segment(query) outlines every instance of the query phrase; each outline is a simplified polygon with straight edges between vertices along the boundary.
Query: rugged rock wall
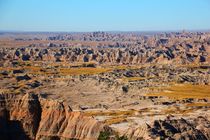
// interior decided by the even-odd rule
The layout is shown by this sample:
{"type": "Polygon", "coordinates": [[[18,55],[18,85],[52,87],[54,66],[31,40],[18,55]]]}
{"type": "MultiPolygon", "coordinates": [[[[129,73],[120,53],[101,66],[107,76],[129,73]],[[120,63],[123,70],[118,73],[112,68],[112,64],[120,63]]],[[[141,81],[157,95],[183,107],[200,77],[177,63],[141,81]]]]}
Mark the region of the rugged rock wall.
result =
{"type": "Polygon", "coordinates": [[[151,47],[117,48],[119,49],[113,48],[104,49],[90,48],[50,48],[33,48],[31,47],[11,49],[11,48],[4,49],[0,49],[0,61],[11,60],[17,60],[30,61],[28,60],[37,61],[56,61],[61,62],[59,61],[68,62],[93,62],[101,64],[141,64],[150,63],[171,64],[171,63],[176,64],[201,63],[208,63],[208,57],[207,46],[206,48],[201,45],[186,45],[186,44],[182,46],[178,45],[174,45],[167,47],[163,46],[151,47]]]}
{"type": "Polygon", "coordinates": [[[193,140],[209,140],[210,138],[210,121],[205,117],[200,116],[197,118],[187,120],[182,118],[181,119],[169,118],[168,118],[164,120],[156,120],[150,125],[147,124],[147,125],[137,128],[134,130],[131,129],[127,131],[125,135],[127,135],[129,139],[130,139],[134,140],[139,138],[142,139],[163,139],[184,140],[188,139],[193,140]]]}
{"type": "MultiPolygon", "coordinates": [[[[97,121],[90,117],[83,116],[80,112],[76,112],[72,111],[70,107],[64,103],[56,101],[43,99],[33,94],[20,95],[4,94],[0,94],[0,139],[5,140],[38,140],[42,139],[46,140],[58,140],[71,139],[90,140],[94,140],[98,139],[101,131],[111,131],[111,129],[105,126],[101,123],[97,121]]],[[[124,135],[129,139],[164,139],[190,139],[195,140],[199,139],[206,140],[210,139],[210,122],[208,117],[200,117],[193,119],[186,120],[184,119],[177,119],[168,117],[167,119],[163,120],[155,120],[152,124],[143,126],[138,128],[128,129],[124,135]]]]}
{"type": "Polygon", "coordinates": [[[64,103],[56,101],[51,101],[39,98],[37,95],[31,94],[27,94],[23,96],[17,95],[5,94],[1,94],[0,97],[0,139],[9,140],[14,139],[18,140],[31,139],[38,139],[36,140],[43,139],[69,139],[73,138],[76,139],[93,140],[98,138],[100,131],[103,131],[104,127],[102,123],[97,122],[97,121],[90,117],[83,116],[80,112],[73,112],[69,106],[64,103]]]}

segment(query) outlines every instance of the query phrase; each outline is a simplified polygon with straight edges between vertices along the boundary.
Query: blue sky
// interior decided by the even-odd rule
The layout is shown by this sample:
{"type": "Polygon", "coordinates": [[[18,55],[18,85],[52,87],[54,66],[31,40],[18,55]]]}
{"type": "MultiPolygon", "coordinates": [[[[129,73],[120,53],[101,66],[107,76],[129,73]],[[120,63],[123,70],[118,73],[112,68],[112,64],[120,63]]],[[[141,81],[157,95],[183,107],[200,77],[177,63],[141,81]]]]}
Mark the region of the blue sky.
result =
{"type": "Polygon", "coordinates": [[[210,0],[0,0],[0,30],[15,31],[151,31],[184,30],[191,30],[210,29],[210,0]]]}

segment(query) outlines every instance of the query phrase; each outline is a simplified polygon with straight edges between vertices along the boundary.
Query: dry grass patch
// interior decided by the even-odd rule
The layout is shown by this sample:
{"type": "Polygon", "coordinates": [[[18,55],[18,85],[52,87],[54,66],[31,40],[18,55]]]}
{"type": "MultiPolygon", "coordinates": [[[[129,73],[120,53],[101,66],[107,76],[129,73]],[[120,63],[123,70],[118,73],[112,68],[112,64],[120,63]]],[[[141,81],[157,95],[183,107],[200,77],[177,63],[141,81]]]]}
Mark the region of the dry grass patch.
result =
{"type": "Polygon", "coordinates": [[[60,74],[67,75],[87,75],[87,74],[89,75],[98,74],[106,72],[110,72],[112,70],[108,68],[90,68],[86,67],[88,68],[84,67],[85,68],[81,67],[83,68],[73,68],[65,69],[63,68],[59,70],[60,74]]]}
{"type": "Polygon", "coordinates": [[[115,110],[105,111],[99,110],[101,111],[85,111],[84,114],[88,116],[133,116],[134,115],[136,111],[134,110],[124,110],[126,111],[119,110],[115,110]]]}
{"type": "Polygon", "coordinates": [[[124,82],[128,82],[141,81],[149,78],[143,77],[126,77],[122,78],[123,83],[124,82]]]}
{"type": "Polygon", "coordinates": [[[199,85],[183,84],[179,84],[168,87],[164,87],[161,92],[157,93],[150,93],[145,96],[165,96],[173,99],[177,99],[194,98],[199,99],[206,98],[210,98],[210,86],[208,85],[199,85]]]}
{"type": "Polygon", "coordinates": [[[210,107],[210,103],[191,103],[189,104],[185,105],[188,107],[210,107]]]}
{"type": "Polygon", "coordinates": [[[194,112],[195,111],[197,110],[195,109],[181,109],[176,107],[172,107],[172,108],[165,109],[160,112],[165,115],[174,114],[182,114],[183,115],[194,112]]]}
{"type": "MultiPolygon", "coordinates": [[[[203,68],[201,67],[209,67],[210,65],[210,64],[207,63],[207,64],[202,63],[204,64],[198,63],[192,63],[188,64],[180,64],[175,66],[177,67],[188,68],[192,68],[202,70],[203,68]]],[[[207,59],[208,59],[208,58],[207,57],[207,59]]]]}
{"type": "Polygon", "coordinates": [[[111,118],[104,121],[104,123],[108,125],[117,124],[124,122],[128,122],[127,121],[126,117],[113,117],[115,118],[111,118]]]}

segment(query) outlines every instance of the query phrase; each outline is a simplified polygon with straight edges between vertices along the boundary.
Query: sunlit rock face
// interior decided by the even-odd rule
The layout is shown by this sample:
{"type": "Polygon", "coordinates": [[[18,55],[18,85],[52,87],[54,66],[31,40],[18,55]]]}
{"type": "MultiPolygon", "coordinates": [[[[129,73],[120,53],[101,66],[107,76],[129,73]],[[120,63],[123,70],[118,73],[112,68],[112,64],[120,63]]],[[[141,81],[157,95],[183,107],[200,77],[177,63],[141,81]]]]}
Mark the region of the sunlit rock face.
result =
{"type": "Polygon", "coordinates": [[[31,94],[27,94],[23,96],[19,95],[18,96],[9,94],[0,94],[0,137],[5,140],[14,139],[20,140],[27,139],[71,139],[69,138],[82,139],[92,140],[98,138],[100,131],[103,131],[104,125],[98,122],[92,118],[84,116],[79,112],[73,112],[69,106],[62,102],[55,101],[49,100],[41,99],[36,95],[31,94]]]}

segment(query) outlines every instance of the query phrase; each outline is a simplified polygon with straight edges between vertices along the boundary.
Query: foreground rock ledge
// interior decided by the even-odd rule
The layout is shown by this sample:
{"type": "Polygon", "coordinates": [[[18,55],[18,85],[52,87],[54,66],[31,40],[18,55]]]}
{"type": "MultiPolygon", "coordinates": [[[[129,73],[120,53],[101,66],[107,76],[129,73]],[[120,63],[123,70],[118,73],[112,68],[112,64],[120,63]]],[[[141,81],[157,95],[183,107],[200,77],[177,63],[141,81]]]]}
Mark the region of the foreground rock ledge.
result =
{"type": "Polygon", "coordinates": [[[106,126],[90,117],[84,116],[79,112],[73,112],[71,108],[65,103],[56,101],[43,99],[33,94],[20,95],[6,94],[0,94],[0,138],[5,140],[9,140],[13,139],[17,140],[34,139],[40,140],[41,139],[50,139],[48,140],[57,139],[74,139],[93,140],[98,138],[100,132],[104,130],[106,126]]]}

